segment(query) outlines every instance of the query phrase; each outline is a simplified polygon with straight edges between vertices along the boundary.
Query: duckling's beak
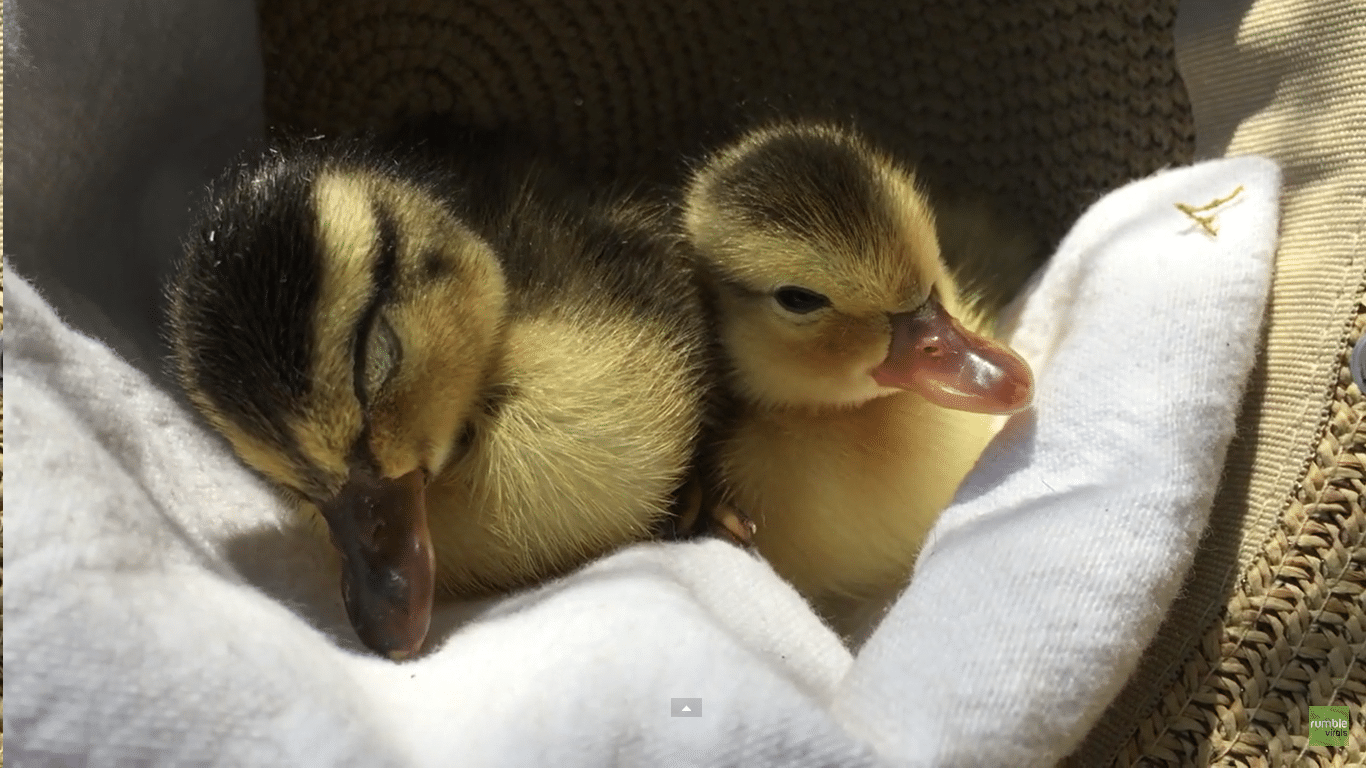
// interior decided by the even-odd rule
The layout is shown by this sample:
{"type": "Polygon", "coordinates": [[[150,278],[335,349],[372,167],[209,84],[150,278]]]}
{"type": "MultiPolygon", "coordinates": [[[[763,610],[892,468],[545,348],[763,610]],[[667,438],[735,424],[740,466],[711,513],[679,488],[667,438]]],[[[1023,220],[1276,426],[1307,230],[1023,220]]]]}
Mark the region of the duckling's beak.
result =
{"type": "Polygon", "coordinates": [[[342,582],[343,597],[350,622],[365,646],[398,661],[419,651],[429,627],[434,588],[434,561],[425,508],[425,476],[420,469],[394,479],[382,478],[370,470],[353,468],[348,480],[335,497],[319,506],[343,559],[342,582]]]}
{"type": "Polygon", "coordinates": [[[1028,363],[1004,345],[965,329],[933,296],[917,310],[890,315],[892,337],[886,359],[873,370],[872,376],[878,384],[917,392],[931,402],[949,409],[983,413],[1011,413],[1028,406],[1033,396],[1033,376],[1028,363]]]}

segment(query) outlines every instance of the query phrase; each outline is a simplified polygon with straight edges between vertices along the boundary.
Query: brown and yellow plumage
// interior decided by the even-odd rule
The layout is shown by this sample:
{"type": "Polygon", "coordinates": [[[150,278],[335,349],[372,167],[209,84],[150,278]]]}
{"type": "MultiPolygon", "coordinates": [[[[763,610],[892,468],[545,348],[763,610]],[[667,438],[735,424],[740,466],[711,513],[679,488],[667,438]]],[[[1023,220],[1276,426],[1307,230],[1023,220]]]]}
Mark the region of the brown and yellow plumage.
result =
{"type": "Polygon", "coordinates": [[[172,285],[170,333],[177,374],[191,400],[241,457],[326,520],[343,556],[348,610],[367,645],[395,656],[414,652],[426,630],[421,579],[451,594],[472,595],[513,588],[565,571],[624,543],[650,536],[666,518],[692,461],[706,407],[707,333],[698,291],[678,241],[655,208],[617,195],[575,189],[506,139],[449,132],[423,142],[392,144],[346,140],[303,142],[270,153],[262,162],[236,169],[218,187],[172,285]]]}

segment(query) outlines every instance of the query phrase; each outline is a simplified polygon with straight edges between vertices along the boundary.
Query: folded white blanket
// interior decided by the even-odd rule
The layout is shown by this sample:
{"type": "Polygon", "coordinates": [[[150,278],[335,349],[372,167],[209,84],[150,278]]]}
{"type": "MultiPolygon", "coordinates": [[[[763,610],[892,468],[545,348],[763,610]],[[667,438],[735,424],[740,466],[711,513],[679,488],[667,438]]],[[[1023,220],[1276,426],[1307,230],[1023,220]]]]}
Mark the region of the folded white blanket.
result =
{"type": "Polygon", "coordinates": [[[837,711],[890,754],[931,758],[934,765],[1036,765],[1062,758],[1076,745],[1126,680],[1172,602],[1207,520],[1243,387],[1256,350],[1277,235],[1280,174],[1274,162],[1252,157],[1214,161],[1157,175],[1112,193],[1088,210],[1059,248],[1023,309],[1011,343],[1039,373],[1035,406],[1008,421],[933,530],[912,584],[863,651],[840,690],[837,711]]]}
{"type": "Polygon", "coordinates": [[[63,326],[26,283],[7,272],[7,667],[10,759],[88,755],[99,765],[154,755],[168,763],[215,761],[225,765],[444,764],[455,755],[463,765],[854,765],[881,758],[901,764],[1042,764],[1064,755],[1121,685],[1170,601],[1203,526],[1245,375],[1252,360],[1275,238],[1277,171],[1267,160],[1239,158],[1166,173],[1110,195],[1079,222],[1025,305],[1014,342],[1038,370],[1038,406],[1008,423],[933,534],[912,586],[854,662],[766,565],[721,542],[636,546],[538,590],[471,611],[450,609],[438,616],[428,656],[400,666],[355,651],[324,545],[293,532],[275,498],[182,408],[103,347],[63,326]],[[1216,199],[1240,185],[1244,192],[1218,212],[1214,237],[1172,207],[1216,199]],[[673,697],[701,697],[702,718],[670,717],[673,697]]]}
{"type": "MultiPolygon", "coordinates": [[[[721,542],[639,545],[538,589],[490,603],[439,610],[424,657],[398,665],[358,651],[340,603],[335,568],[325,545],[295,532],[279,502],[179,401],[96,342],[68,328],[30,286],[6,268],[6,637],[8,758],[15,765],[91,764],[595,766],[1044,765],[1075,746],[1132,669],[1179,584],[1205,520],[1258,336],[1276,237],[1279,173],[1266,159],[1242,158],[1169,171],[1108,195],[1080,220],[1022,306],[1014,341],[1039,376],[1036,409],[1010,419],[933,533],[915,581],[857,658],[850,656],[766,564],[721,542]],[[1242,187],[1237,196],[1205,213],[1217,235],[1175,206],[1201,207],[1242,187]],[[671,717],[671,698],[701,698],[701,717],[671,717]]],[[[89,259],[63,240],[25,242],[29,263],[89,259]]],[[[39,202],[73,218],[107,216],[98,201],[51,194],[39,202]]],[[[31,146],[30,176],[10,174],[10,198],[64,156],[31,146]]]]}

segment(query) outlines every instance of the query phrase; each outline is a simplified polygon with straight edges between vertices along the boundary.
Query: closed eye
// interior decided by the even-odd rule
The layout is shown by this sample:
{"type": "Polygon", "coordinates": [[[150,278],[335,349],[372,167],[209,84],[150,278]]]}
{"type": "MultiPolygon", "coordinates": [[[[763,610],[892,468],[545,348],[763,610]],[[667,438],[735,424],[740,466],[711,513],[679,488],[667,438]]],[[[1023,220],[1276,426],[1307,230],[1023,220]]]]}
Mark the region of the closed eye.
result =
{"type": "Polygon", "coordinates": [[[369,327],[363,347],[361,359],[357,361],[357,388],[363,402],[368,404],[392,376],[401,361],[402,349],[397,336],[384,314],[379,313],[369,327]]]}
{"type": "Polygon", "coordinates": [[[474,427],[473,423],[467,421],[464,425],[456,443],[455,455],[457,459],[462,458],[468,453],[473,444],[474,436],[474,427]]]}
{"type": "Polygon", "coordinates": [[[356,334],[353,361],[353,387],[358,400],[366,408],[392,375],[401,360],[402,350],[396,334],[382,311],[394,289],[400,243],[397,222],[391,210],[375,202],[374,213],[378,228],[376,239],[377,252],[373,269],[374,291],[364,312],[356,334]]]}

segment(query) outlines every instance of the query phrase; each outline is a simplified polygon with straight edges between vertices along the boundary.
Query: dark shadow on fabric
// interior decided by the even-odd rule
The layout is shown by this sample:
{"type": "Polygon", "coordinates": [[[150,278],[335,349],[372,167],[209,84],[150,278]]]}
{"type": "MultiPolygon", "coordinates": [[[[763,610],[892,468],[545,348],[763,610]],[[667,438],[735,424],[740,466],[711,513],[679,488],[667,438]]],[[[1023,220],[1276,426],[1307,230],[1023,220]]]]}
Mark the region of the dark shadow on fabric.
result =
{"type": "MultiPolygon", "coordinates": [[[[300,526],[287,528],[262,528],[236,537],[227,542],[224,554],[242,579],[287,608],[306,623],[328,636],[337,647],[363,654],[371,653],[360,642],[349,622],[341,596],[339,563],[331,545],[312,532],[300,526]]],[[[438,598],[421,656],[438,649],[466,624],[484,617],[493,618],[526,610],[558,593],[562,586],[544,590],[478,600],[455,600],[438,598]]]]}

